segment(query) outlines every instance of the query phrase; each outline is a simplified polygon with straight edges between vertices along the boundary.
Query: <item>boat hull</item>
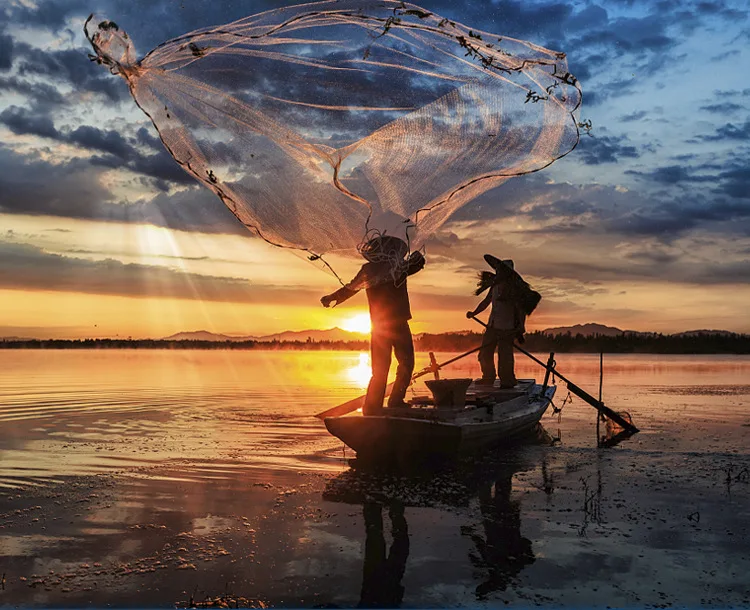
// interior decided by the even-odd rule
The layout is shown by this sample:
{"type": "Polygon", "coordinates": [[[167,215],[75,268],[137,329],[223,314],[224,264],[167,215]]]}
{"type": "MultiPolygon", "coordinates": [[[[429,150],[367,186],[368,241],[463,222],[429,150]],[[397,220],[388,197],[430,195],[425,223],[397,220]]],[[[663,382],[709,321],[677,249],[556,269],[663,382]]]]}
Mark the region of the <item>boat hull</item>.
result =
{"type": "Polygon", "coordinates": [[[437,409],[410,409],[397,415],[332,417],[324,420],[328,431],[354,450],[360,458],[367,457],[421,455],[453,455],[480,451],[490,446],[515,439],[533,431],[550,403],[555,391],[554,385],[545,389],[531,381],[523,387],[524,391],[506,395],[507,400],[503,400],[502,392],[495,393],[498,401],[488,406],[467,408],[457,412],[443,412],[437,409]]]}

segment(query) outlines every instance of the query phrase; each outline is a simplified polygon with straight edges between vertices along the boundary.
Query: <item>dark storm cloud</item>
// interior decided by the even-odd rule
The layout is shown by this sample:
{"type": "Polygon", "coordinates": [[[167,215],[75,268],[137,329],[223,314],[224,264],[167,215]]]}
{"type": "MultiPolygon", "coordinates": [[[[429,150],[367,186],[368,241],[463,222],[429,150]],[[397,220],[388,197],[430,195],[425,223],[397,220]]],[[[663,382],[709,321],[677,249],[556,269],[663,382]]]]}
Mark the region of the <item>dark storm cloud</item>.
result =
{"type": "Polygon", "coordinates": [[[749,11],[734,8],[727,2],[707,2],[699,1],[695,2],[683,1],[676,2],[668,1],[661,1],[657,2],[645,2],[644,6],[649,13],[649,18],[658,21],[665,21],[671,27],[679,29],[682,35],[687,35],[699,30],[703,30],[715,24],[711,22],[737,23],[747,19],[749,11]]]}
{"type": "Polygon", "coordinates": [[[636,122],[641,120],[647,116],[648,112],[644,110],[641,110],[619,117],[620,122],[636,122]]]}
{"type": "MultiPolygon", "coordinates": [[[[546,223],[540,232],[570,233],[580,231],[600,231],[606,218],[618,217],[628,210],[636,208],[651,208],[654,204],[637,192],[622,192],[611,186],[597,185],[578,186],[565,182],[551,182],[542,174],[534,174],[513,179],[481,196],[457,212],[452,220],[476,223],[478,227],[488,222],[519,216],[546,223]]],[[[505,230],[514,231],[515,222],[505,230]]],[[[520,232],[531,232],[527,227],[520,232]]]]}
{"type": "MultiPolygon", "coordinates": [[[[718,2],[699,1],[695,6],[695,10],[698,14],[700,20],[705,17],[719,17],[726,20],[740,20],[747,19],[749,13],[748,10],[743,10],[732,8],[726,1],[718,2]]],[[[685,14],[690,18],[692,17],[686,10],[685,14]]]]}
{"type": "Polygon", "coordinates": [[[680,259],[680,255],[673,252],[668,252],[662,249],[652,247],[652,248],[634,251],[624,254],[625,258],[639,262],[662,265],[676,262],[680,259]]]}
{"type": "Polygon", "coordinates": [[[85,125],[68,132],[58,131],[48,113],[11,106],[0,114],[0,122],[19,135],[26,134],[35,135],[78,146],[89,151],[108,153],[104,156],[94,156],[88,162],[93,166],[114,169],[126,168],[136,173],[151,177],[162,182],[160,190],[168,188],[165,182],[187,185],[195,184],[195,180],[176,163],[157,138],[150,136],[146,130],[139,130],[134,138],[126,138],[119,132],[85,125]],[[155,154],[142,154],[134,144],[151,147],[158,145],[155,154]]]}
{"type": "Polygon", "coordinates": [[[591,7],[572,16],[560,26],[564,36],[560,37],[561,43],[570,56],[571,71],[575,74],[591,73],[597,87],[594,98],[588,98],[589,88],[584,87],[587,93],[585,100],[588,106],[597,106],[610,97],[619,96],[645,85],[644,81],[685,60],[687,55],[676,55],[675,51],[683,43],[685,34],[718,23],[734,23],[739,20],[746,19],[749,13],[728,7],[707,7],[706,3],[662,3],[643,3],[644,15],[611,17],[602,11],[596,11],[596,20],[584,20],[584,15],[591,7]],[[611,78],[613,74],[621,73],[623,68],[634,75],[633,79],[611,78]],[[579,18],[587,25],[576,32],[575,25],[579,18]]]}
{"type": "MultiPolygon", "coordinates": [[[[456,212],[451,218],[458,221],[470,221],[474,220],[481,221],[502,219],[516,215],[521,207],[529,201],[533,201],[539,195],[548,193],[550,189],[555,187],[547,184],[540,174],[533,174],[512,179],[473,200],[456,212]]],[[[562,191],[568,188],[564,185],[558,185],[562,191]]]]}
{"type": "Polygon", "coordinates": [[[722,199],[702,203],[688,202],[682,205],[677,201],[655,207],[649,210],[639,210],[627,215],[606,222],[605,226],[608,230],[627,235],[655,236],[669,241],[689,231],[697,229],[710,229],[706,223],[743,223],[733,228],[742,232],[746,222],[750,219],[750,205],[722,199]]]}
{"type": "Polygon", "coordinates": [[[604,163],[614,163],[621,159],[628,158],[638,158],[640,154],[635,146],[628,144],[624,144],[628,140],[626,136],[600,136],[582,137],[580,142],[576,150],[576,154],[588,165],[598,165],[604,163]]]}
{"type": "Polygon", "coordinates": [[[9,35],[0,34],[0,70],[4,71],[10,69],[12,65],[14,45],[13,39],[9,35]]]}
{"type": "Polygon", "coordinates": [[[92,170],[87,161],[75,160],[63,165],[55,165],[32,156],[20,156],[0,146],[0,166],[4,169],[0,174],[0,211],[5,213],[28,214],[36,215],[40,214],[76,218],[91,218],[97,216],[98,206],[107,203],[111,195],[99,185],[99,173],[92,170]]]}
{"type": "MultiPolygon", "coordinates": [[[[172,194],[162,193],[148,202],[118,203],[112,193],[102,185],[101,174],[106,165],[97,166],[84,159],[75,159],[63,164],[54,164],[33,156],[22,156],[0,146],[0,166],[4,171],[0,172],[0,213],[42,215],[114,222],[148,223],[180,230],[251,235],[215,195],[206,189],[196,186],[172,194]]],[[[121,161],[113,162],[117,168],[123,166],[121,161]]],[[[154,173],[159,173],[153,168],[148,169],[154,173]]],[[[118,159],[110,154],[109,159],[118,159]]]]}
{"type": "Polygon", "coordinates": [[[51,118],[45,114],[37,114],[27,109],[15,106],[11,106],[0,113],[0,121],[14,133],[19,135],[28,134],[52,139],[59,140],[61,135],[57,130],[51,118]]]}
{"type": "Polygon", "coordinates": [[[654,277],[658,275],[655,271],[653,265],[643,263],[623,265],[621,261],[603,258],[598,260],[589,262],[581,262],[555,259],[531,265],[523,269],[531,275],[547,279],[563,279],[586,282],[599,281],[615,281],[640,280],[654,277]]]}
{"type": "Polygon", "coordinates": [[[596,91],[587,91],[583,94],[582,98],[585,102],[585,108],[589,108],[599,106],[606,100],[607,97],[596,91]]]}
{"type": "MultiPolygon", "coordinates": [[[[176,163],[166,150],[161,151],[152,155],[143,155],[131,148],[128,157],[120,154],[109,154],[101,156],[94,156],[89,159],[89,163],[93,166],[117,170],[127,169],[133,172],[152,178],[156,181],[151,185],[162,191],[168,191],[173,184],[188,185],[196,185],[196,180],[176,163]]],[[[109,144],[116,148],[118,142],[114,141],[110,143],[104,142],[99,143],[99,149],[109,144]]],[[[121,153],[126,153],[128,149],[123,149],[121,153]]]]}
{"type": "Polygon", "coordinates": [[[94,62],[89,61],[87,49],[68,49],[52,51],[39,49],[24,43],[16,43],[16,56],[15,63],[19,76],[26,77],[42,77],[50,81],[71,85],[77,93],[85,91],[101,94],[112,102],[118,103],[130,97],[126,84],[121,78],[114,78],[94,62]]]}
{"type": "Polygon", "coordinates": [[[715,180],[715,176],[699,175],[694,169],[681,165],[672,165],[659,167],[649,171],[629,170],[625,172],[627,173],[652,180],[658,183],[672,185],[691,182],[710,182],[715,180]]]}
{"type": "Polygon", "coordinates": [[[696,155],[682,156],[687,161],[692,161],[694,165],[681,164],[657,167],[648,171],[627,169],[625,173],[663,185],[687,187],[694,189],[700,184],[706,184],[702,191],[694,191],[693,195],[701,195],[710,199],[721,217],[728,210],[734,212],[734,206],[723,203],[722,196],[727,196],[733,199],[750,199],[750,165],[747,160],[749,150],[740,148],[720,162],[713,159],[709,162],[694,163],[700,158],[696,155]]]}
{"type": "Polygon", "coordinates": [[[750,140],[750,120],[746,120],[744,124],[736,125],[733,123],[727,123],[720,127],[712,134],[700,136],[697,139],[707,142],[711,142],[727,140],[739,141],[746,142],[750,140]]]}
{"type": "Polygon", "coordinates": [[[747,284],[750,280],[750,260],[746,260],[728,263],[707,265],[694,271],[695,282],[699,284],[747,284]]]}
{"type": "MultiPolygon", "coordinates": [[[[124,138],[119,131],[103,130],[89,126],[82,126],[71,132],[61,135],[60,140],[94,151],[109,153],[104,156],[92,157],[90,161],[92,165],[114,169],[125,168],[137,173],[154,178],[159,181],[187,185],[194,185],[196,180],[178,165],[157,138],[150,137],[145,129],[139,130],[134,138],[124,138]],[[157,146],[155,154],[143,154],[133,145],[136,143],[148,146],[157,146]]],[[[167,185],[163,185],[159,190],[166,190],[167,185]]]]}
{"type": "MultiPolygon", "coordinates": [[[[568,59],[568,64],[570,72],[581,82],[588,82],[592,74],[591,65],[585,59],[573,57],[568,59]]],[[[586,96],[586,103],[589,104],[591,100],[588,97],[588,92],[585,92],[586,96]]]]}
{"type": "MultiPolygon", "coordinates": [[[[457,3],[450,0],[435,1],[423,0],[422,5],[443,15],[457,20],[468,26],[518,38],[527,38],[532,36],[538,40],[542,38],[548,39],[560,36],[561,26],[567,22],[574,13],[571,4],[563,2],[548,2],[537,4],[522,1],[504,0],[494,1],[490,3],[457,3]]],[[[587,18],[596,20],[595,11],[586,14],[587,18]]]]}
{"type": "Polygon", "coordinates": [[[723,102],[721,103],[709,104],[701,106],[700,109],[711,113],[720,114],[728,114],[736,112],[745,109],[745,107],[739,104],[731,102],[723,102]]]}
{"type": "Polygon", "coordinates": [[[679,42],[666,33],[669,23],[664,20],[656,20],[648,16],[640,18],[622,17],[609,22],[598,29],[590,29],[573,38],[568,41],[572,48],[605,48],[607,52],[630,53],[636,56],[643,56],[657,52],[663,53],[675,46],[679,42]]]}
{"type": "MultiPolygon", "coordinates": [[[[750,168],[738,161],[733,166],[710,177],[694,173],[692,169],[674,165],[650,172],[666,186],[660,197],[634,190],[623,191],[604,185],[576,186],[563,183],[549,183],[540,175],[514,179],[473,201],[452,218],[457,221],[469,222],[469,234],[475,229],[481,231],[487,222],[497,222],[498,240],[505,233],[517,232],[524,234],[609,235],[611,240],[621,236],[654,237],[667,244],[693,230],[712,235],[720,241],[724,235],[747,233],[750,223],[750,206],[747,201],[750,190],[750,168]],[[515,229],[517,222],[500,224],[504,218],[525,217],[532,221],[543,223],[540,228],[515,229]],[[673,187],[681,181],[691,189],[675,191],[673,187]]],[[[430,240],[430,251],[455,256],[459,246],[470,250],[483,247],[469,239],[462,244],[457,241],[443,243],[447,237],[442,232],[434,248],[430,240]]]]}
{"type": "Polygon", "coordinates": [[[582,199],[561,199],[548,204],[534,206],[531,210],[527,211],[524,215],[534,220],[569,219],[581,216],[596,211],[596,206],[591,202],[586,201],[582,199]]]}
{"type": "Polygon", "coordinates": [[[152,150],[157,151],[163,148],[163,145],[161,141],[157,136],[153,135],[151,131],[144,127],[140,127],[136,133],[135,138],[137,143],[151,148],[152,150]]]}
{"type": "Polygon", "coordinates": [[[724,99],[730,97],[745,97],[750,95],[750,88],[746,88],[741,90],[737,89],[733,89],[725,90],[717,89],[713,91],[714,96],[718,99],[724,99]]]}
{"type": "Polygon", "coordinates": [[[674,156],[673,159],[682,163],[685,163],[691,161],[695,161],[699,159],[699,155],[694,153],[687,153],[685,154],[679,154],[674,156]]]}
{"type": "Polygon", "coordinates": [[[32,82],[16,77],[0,77],[0,90],[12,91],[27,97],[31,102],[35,109],[46,108],[63,105],[66,102],[64,97],[54,86],[44,83],[32,82]]]}
{"type": "Polygon", "coordinates": [[[213,233],[223,233],[249,237],[253,234],[242,225],[217,196],[203,187],[195,187],[178,191],[174,193],[161,192],[147,203],[140,205],[138,215],[139,221],[180,230],[213,233]]]}
{"type": "Polygon", "coordinates": [[[130,159],[138,154],[132,145],[128,143],[124,137],[118,132],[111,130],[104,131],[94,127],[85,125],[78,128],[66,135],[65,141],[92,150],[96,150],[109,153],[124,160],[130,159]]]}
{"type": "Polygon", "coordinates": [[[127,168],[137,173],[152,177],[158,180],[185,185],[195,185],[196,179],[180,167],[166,150],[162,149],[161,151],[155,154],[146,156],[140,154],[130,162],[126,164],[127,168]]]}
{"type": "Polygon", "coordinates": [[[583,95],[583,109],[592,106],[601,106],[612,98],[617,99],[622,98],[636,91],[641,83],[639,80],[632,77],[618,78],[611,80],[605,80],[599,84],[586,88],[583,95]]]}
{"type": "MultiPolygon", "coordinates": [[[[658,235],[647,235],[640,233],[633,236],[634,240],[628,244],[626,235],[619,235],[618,241],[624,240],[625,249],[617,250],[611,249],[585,260],[570,258],[563,253],[555,254],[553,249],[542,249],[536,252],[526,251],[516,261],[524,276],[553,280],[566,280],[582,283],[574,289],[576,296],[609,293],[608,289],[596,286],[599,282],[636,280],[652,281],[668,277],[670,281],[701,285],[708,284],[743,284],[750,275],[750,265],[737,262],[707,261],[702,265],[681,262],[684,255],[681,250],[660,242],[658,235]]],[[[438,240],[431,240],[428,249],[428,259],[434,264],[436,249],[450,261],[454,270],[456,262],[464,262],[459,272],[465,274],[468,282],[483,265],[479,252],[490,250],[497,256],[512,257],[514,251],[520,253],[517,249],[497,240],[466,248],[466,238],[459,238],[444,231],[438,240]]],[[[548,296],[555,295],[555,289],[550,286],[544,293],[548,296]]],[[[741,257],[743,252],[734,252],[741,257]]],[[[719,238],[714,243],[722,243],[719,238]]]]}
{"type": "MultiPolygon", "coordinates": [[[[721,173],[719,177],[723,180],[718,188],[721,192],[733,198],[750,200],[750,164],[742,166],[738,166],[721,173]]],[[[750,208],[750,202],[741,205],[750,208]]]]}
{"type": "Polygon", "coordinates": [[[66,0],[62,2],[55,0],[43,0],[34,4],[15,3],[5,9],[9,22],[20,24],[45,27],[54,30],[60,28],[71,16],[85,11],[89,3],[84,0],[66,0]]]}
{"type": "Polygon", "coordinates": [[[138,264],[128,264],[112,259],[94,261],[45,252],[41,249],[27,244],[13,244],[0,241],[0,288],[35,290],[60,290],[83,293],[132,297],[145,296],[206,301],[250,303],[257,302],[287,303],[300,298],[315,302],[320,295],[312,291],[254,284],[245,279],[210,276],[184,272],[162,267],[138,264]]]}
{"type": "Polygon", "coordinates": [[[609,18],[607,10],[601,6],[595,4],[591,4],[579,12],[575,14],[569,26],[571,30],[582,30],[605,26],[608,22],[609,18]]]}
{"type": "Polygon", "coordinates": [[[537,274],[534,269],[523,269],[529,274],[552,279],[567,279],[587,282],[598,281],[656,280],[667,275],[670,281],[703,286],[708,285],[742,285],[750,281],[750,265],[746,262],[717,263],[707,262],[701,265],[681,265],[676,261],[657,252],[652,256],[645,255],[640,257],[630,258],[628,264],[623,265],[621,261],[615,260],[587,263],[564,261],[545,261],[537,274]]]}
{"type": "Polygon", "coordinates": [[[730,58],[738,56],[742,53],[737,49],[733,49],[728,51],[721,53],[711,57],[711,62],[718,62],[723,61],[730,58]]]}

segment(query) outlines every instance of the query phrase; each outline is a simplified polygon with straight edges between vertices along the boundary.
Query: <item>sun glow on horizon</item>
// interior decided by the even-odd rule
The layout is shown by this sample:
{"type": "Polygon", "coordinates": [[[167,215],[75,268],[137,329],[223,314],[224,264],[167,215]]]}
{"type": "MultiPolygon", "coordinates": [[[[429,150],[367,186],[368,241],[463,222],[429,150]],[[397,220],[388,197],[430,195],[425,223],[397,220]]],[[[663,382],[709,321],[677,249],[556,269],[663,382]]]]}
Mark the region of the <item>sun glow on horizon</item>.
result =
{"type": "Polygon", "coordinates": [[[343,330],[360,333],[369,334],[371,331],[371,323],[369,314],[365,313],[361,313],[353,316],[344,321],[341,326],[343,330]]]}

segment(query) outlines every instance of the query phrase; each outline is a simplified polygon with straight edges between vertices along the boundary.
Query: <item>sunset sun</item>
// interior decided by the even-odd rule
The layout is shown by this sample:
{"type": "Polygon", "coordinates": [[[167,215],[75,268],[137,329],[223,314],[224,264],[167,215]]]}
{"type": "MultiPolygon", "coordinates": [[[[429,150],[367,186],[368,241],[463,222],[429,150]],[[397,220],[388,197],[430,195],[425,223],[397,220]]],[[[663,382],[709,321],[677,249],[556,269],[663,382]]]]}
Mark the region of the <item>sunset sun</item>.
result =
{"type": "Polygon", "coordinates": [[[366,313],[360,313],[362,314],[357,314],[349,318],[342,323],[342,328],[347,331],[361,333],[370,333],[371,329],[370,316],[366,313]]]}

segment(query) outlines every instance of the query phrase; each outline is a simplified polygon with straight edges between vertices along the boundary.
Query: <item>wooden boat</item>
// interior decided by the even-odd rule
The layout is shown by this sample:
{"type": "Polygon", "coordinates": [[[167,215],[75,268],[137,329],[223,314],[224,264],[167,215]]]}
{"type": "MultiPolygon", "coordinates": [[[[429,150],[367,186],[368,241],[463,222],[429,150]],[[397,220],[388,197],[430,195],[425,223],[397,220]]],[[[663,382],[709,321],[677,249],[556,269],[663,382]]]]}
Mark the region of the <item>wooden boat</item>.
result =
{"type": "Polygon", "coordinates": [[[496,381],[494,386],[480,385],[472,382],[467,389],[465,404],[447,407],[436,407],[432,398],[422,397],[412,399],[406,408],[384,409],[384,414],[377,416],[350,415],[323,419],[328,430],[356,452],[359,458],[377,458],[381,456],[435,455],[453,455],[478,451],[489,446],[521,436],[533,430],[550,404],[556,389],[554,385],[545,387],[531,379],[520,380],[514,388],[501,389],[496,381]]]}

